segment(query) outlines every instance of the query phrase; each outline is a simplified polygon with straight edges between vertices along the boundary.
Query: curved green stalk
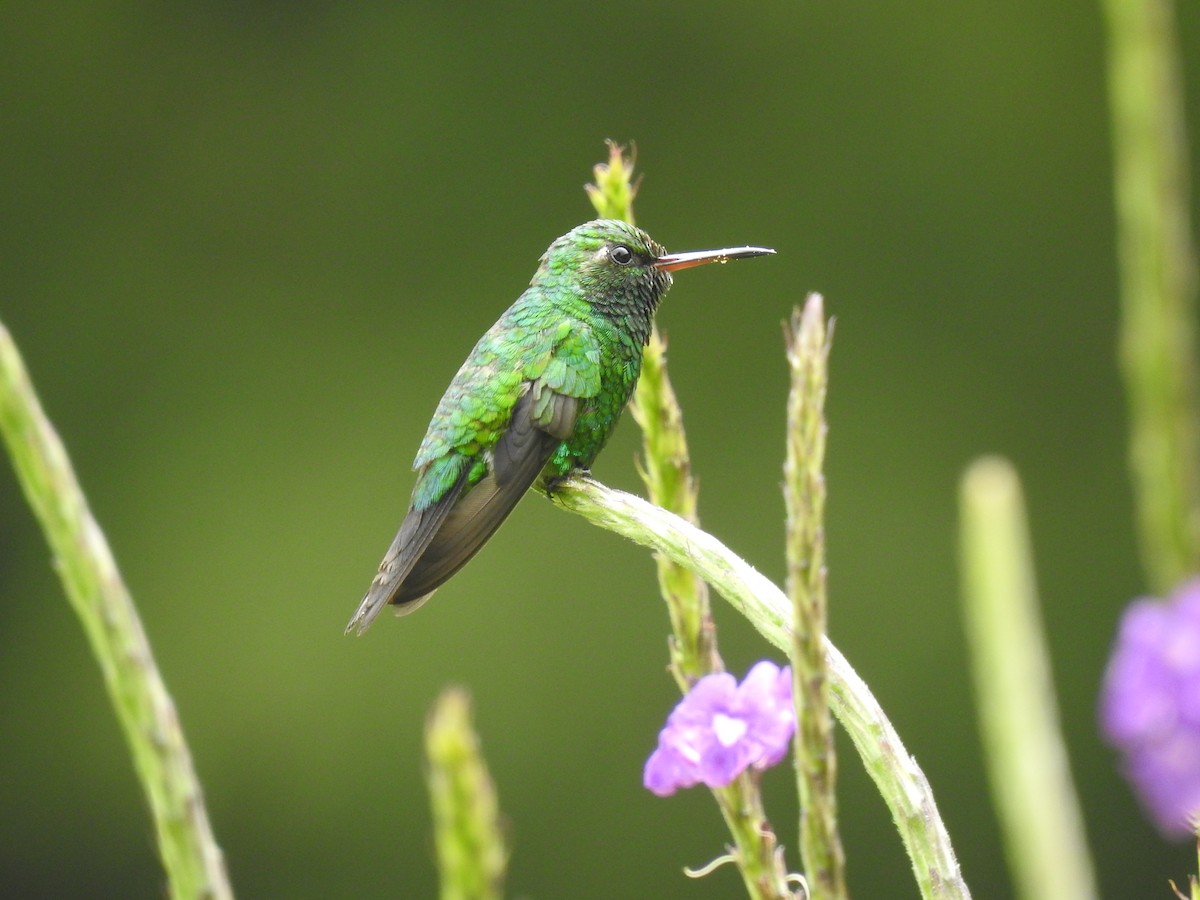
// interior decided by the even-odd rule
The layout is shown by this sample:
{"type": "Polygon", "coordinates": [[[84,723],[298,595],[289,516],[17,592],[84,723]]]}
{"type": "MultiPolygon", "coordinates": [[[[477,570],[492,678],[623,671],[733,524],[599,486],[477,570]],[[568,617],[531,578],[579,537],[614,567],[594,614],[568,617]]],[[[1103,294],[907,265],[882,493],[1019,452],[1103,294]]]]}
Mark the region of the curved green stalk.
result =
{"type": "MultiPolygon", "coordinates": [[[[836,647],[826,639],[824,646],[827,658],[831,707],[845,728],[893,816],[913,866],[919,888],[926,900],[965,900],[970,897],[926,777],[909,754],[875,698],[836,647]]],[[[555,504],[668,557],[704,578],[772,644],[787,653],[792,645],[792,606],[779,588],[710,535],[673,514],[632,495],[608,488],[588,476],[574,475],[555,482],[550,498],[555,504]]]]}
{"type": "Polygon", "coordinates": [[[7,330],[0,324],[0,428],[14,464],[18,479],[51,547],[59,575],[103,673],[105,684],[132,752],[135,768],[147,796],[156,828],[159,850],[174,898],[223,900],[232,896],[222,856],[211,831],[201,791],[173,702],[159,673],[142,625],[101,529],[89,509],[63,445],[43,411],[20,356],[7,330]]]}

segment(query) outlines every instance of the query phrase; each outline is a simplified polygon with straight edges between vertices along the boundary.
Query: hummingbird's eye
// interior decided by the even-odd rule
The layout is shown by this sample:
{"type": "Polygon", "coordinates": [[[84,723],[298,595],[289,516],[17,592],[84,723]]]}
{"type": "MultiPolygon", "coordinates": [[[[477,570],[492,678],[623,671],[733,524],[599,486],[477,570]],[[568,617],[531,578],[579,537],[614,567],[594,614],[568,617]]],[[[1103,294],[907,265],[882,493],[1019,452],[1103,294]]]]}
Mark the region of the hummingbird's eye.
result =
{"type": "Polygon", "coordinates": [[[615,263],[620,266],[629,266],[634,260],[634,255],[631,249],[624,245],[616,245],[609,250],[609,258],[615,263]]]}

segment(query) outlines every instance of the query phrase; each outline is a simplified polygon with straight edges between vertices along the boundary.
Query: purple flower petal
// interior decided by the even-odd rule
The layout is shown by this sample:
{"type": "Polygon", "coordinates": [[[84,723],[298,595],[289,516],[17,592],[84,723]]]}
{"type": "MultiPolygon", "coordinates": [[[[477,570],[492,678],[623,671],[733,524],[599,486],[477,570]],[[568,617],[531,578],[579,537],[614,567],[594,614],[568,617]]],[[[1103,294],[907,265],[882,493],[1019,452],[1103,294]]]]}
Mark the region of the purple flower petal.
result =
{"type": "Polygon", "coordinates": [[[1101,727],[1109,741],[1124,755],[1123,770],[1153,821],[1164,835],[1182,837],[1192,833],[1192,820],[1200,811],[1200,578],[1181,585],[1167,601],[1144,598],[1132,602],[1122,617],[1101,693],[1099,715],[1101,727]]]}
{"type": "Polygon", "coordinates": [[[659,746],[647,761],[644,772],[644,786],[658,796],[668,796],[681,787],[688,787],[697,783],[693,766],[683,759],[681,755],[669,746],[659,746]]]}
{"type": "Polygon", "coordinates": [[[654,793],[665,796],[680,788],[702,783],[712,787],[725,787],[749,767],[765,768],[780,761],[786,754],[794,728],[794,712],[791,701],[791,672],[764,661],[755,665],[740,685],[727,673],[713,674],[700,679],[673,710],[659,736],[658,747],[648,760],[644,772],[644,785],[654,793]]]}
{"type": "Polygon", "coordinates": [[[792,677],[790,667],[780,669],[772,663],[765,661],[755,665],[748,674],[739,692],[748,717],[753,720],[753,729],[749,737],[755,748],[752,764],[759,768],[766,768],[776,764],[786,755],[795,727],[795,713],[792,701],[792,677]]]}

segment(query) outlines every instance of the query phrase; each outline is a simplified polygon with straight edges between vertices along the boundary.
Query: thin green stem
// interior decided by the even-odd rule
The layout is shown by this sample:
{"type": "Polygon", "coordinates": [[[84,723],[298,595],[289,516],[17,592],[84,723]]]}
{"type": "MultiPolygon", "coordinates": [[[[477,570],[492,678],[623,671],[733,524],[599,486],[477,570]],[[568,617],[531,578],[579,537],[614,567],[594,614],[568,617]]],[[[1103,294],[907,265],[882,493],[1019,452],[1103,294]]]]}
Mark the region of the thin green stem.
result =
{"type": "MultiPolygon", "coordinates": [[[[638,470],[652,502],[698,525],[698,491],[691,471],[690,456],[680,408],[666,367],[666,343],[655,326],[643,353],[642,367],[630,410],[643,433],[643,456],[638,470]]],[[[660,590],[666,603],[672,627],[671,671],[684,692],[701,676],[725,670],[717,649],[706,582],[659,554],[655,559],[660,590]]],[[[595,182],[586,187],[598,215],[634,223],[633,202],[637,192],[632,154],[627,157],[623,147],[609,140],[609,160],[594,167],[595,182]]]]}
{"type": "MultiPolygon", "coordinates": [[[[681,411],[666,368],[666,344],[655,327],[643,352],[642,369],[630,409],[643,433],[643,456],[639,471],[652,502],[696,524],[698,499],[681,411]]],[[[701,677],[724,669],[718,650],[706,581],[662,553],[655,556],[659,585],[671,621],[670,668],[680,689],[685,692],[701,677]]],[[[788,900],[792,897],[779,843],[766,817],[757,777],[747,772],[726,787],[712,790],[734,842],[732,857],[738,867],[750,897],[760,900],[788,900]]],[[[586,188],[599,216],[634,222],[632,203],[637,191],[632,156],[627,157],[623,147],[609,141],[610,160],[594,167],[595,182],[586,188]]]]}
{"type": "Polygon", "coordinates": [[[827,578],[824,523],[826,487],[823,469],[827,428],[824,413],[831,334],[826,327],[821,295],[811,294],[802,312],[797,308],[785,330],[791,380],[784,480],[787,531],[786,535],[787,587],[793,610],[793,639],[790,652],[793,672],[793,693],[796,709],[795,764],[800,805],[800,848],[812,900],[844,900],[848,897],[843,846],[837,824],[836,777],[837,770],[824,642],[827,629],[827,578]]]}
{"type": "MultiPolygon", "coordinates": [[[[639,470],[651,501],[698,525],[696,509],[698,499],[680,409],[666,370],[665,343],[654,330],[644,354],[642,370],[631,411],[643,432],[643,463],[639,470]]],[[[712,790],[734,841],[734,858],[750,897],[760,900],[790,900],[792,896],[778,841],[765,814],[758,778],[745,772],[729,786],[712,790]]],[[[663,554],[654,555],[661,593],[667,606],[672,628],[670,644],[671,670],[684,693],[698,678],[724,669],[718,650],[707,585],[703,579],[663,554]]]]}
{"type": "Polygon", "coordinates": [[[1006,460],[987,458],[974,462],[963,478],[960,495],[961,563],[966,624],[971,647],[976,691],[993,795],[1005,837],[1005,845],[1019,896],[1033,900],[1049,896],[1061,900],[1093,900],[1098,894],[1080,810],[1061,733],[1047,648],[1040,624],[1035,576],[1023,502],[1016,472],[1006,460]]]}
{"type": "Polygon", "coordinates": [[[432,709],[426,724],[427,783],[430,791],[439,874],[441,900],[497,900],[501,897],[508,855],[503,842],[496,790],[487,769],[471,719],[469,698],[463,690],[451,688],[442,692],[432,709]]]}
{"type": "MultiPolygon", "coordinates": [[[[691,473],[690,458],[680,409],[666,370],[665,342],[655,329],[644,352],[642,371],[630,410],[643,432],[643,457],[639,470],[650,501],[698,525],[698,491],[691,473]]],[[[682,690],[686,691],[699,677],[725,669],[718,651],[707,583],[660,553],[655,559],[660,590],[667,606],[672,628],[670,647],[671,669],[682,690]]]]}
{"type": "Polygon", "coordinates": [[[782,857],[782,849],[766,816],[763,804],[758,774],[750,770],[738,776],[729,786],[711,789],[733,838],[732,857],[741,875],[749,897],[753,900],[795,900],[796,896],[788,886],[787,874],[782,857]]]}
{"type": "Polygon", "coordinates": [[[1196,274],[1188,207],[1189,195],[1179,62],[1170,0],[1103,0],[1108,22],[1109,93],[1112,121],[1122,313],[1120,353],[1131,419],[1130,455],[1143,563],[1154,591],[1165,594],[1186,576],[1200,569],[1200,444],[1197,421],[1197,362],[1195,356],[1196,274]]]}
{"type": "Polygon", "coordinates": [[[609,159],[593,167],[594,182],[586,185],[585,190],[597,213],[602,218],[618,219],[634,225],[633,203],[641,180],[633,178],[636,153],[632,150],[627,156],[624,146],[608,139],[609,159]]]}
{"type": "Polygon", "coordinates": [[[173,898],[232,898],[221,852],[212,834],[201,791],[174,705],[158,670],[141,622],[101,529],[91,513],[61,441],[43,411],[17,349],[6,329],[0,324],[0,426],[21,486],[46,536],[61,579],[100,666],[108,692],[130,747],[136,771],[146,794],[156,828],[159,848],[173,898]]]}
{"type": "MultiPolygon", "coordinates": [[[[1200,879],[1193,875],[1189,877],[1189,888],[1190,900],[1200,900],[1200,879]]],[[[1198,856],[1200,856],[1200,839],[1198,839],[1197,844],[1198,856]]]]}
{"type": "MultiPolygon", "coordinates": [[[[847,732],[893,816],[913,866],[920,892],[926,898],[965,900],[970,894],[962,876],[949,838],[925,776],[910,755],[873,695],[832,643],[825,641],[831,708],[847,732]]],[[[557,481],[550,496],[555,504],[668,557],[705,579],[772,644],[786,653],[792,647],[791,604],[779,588],[710,535],[677,516],[632,495],[608,488],[583,474],[557,481]]]]}

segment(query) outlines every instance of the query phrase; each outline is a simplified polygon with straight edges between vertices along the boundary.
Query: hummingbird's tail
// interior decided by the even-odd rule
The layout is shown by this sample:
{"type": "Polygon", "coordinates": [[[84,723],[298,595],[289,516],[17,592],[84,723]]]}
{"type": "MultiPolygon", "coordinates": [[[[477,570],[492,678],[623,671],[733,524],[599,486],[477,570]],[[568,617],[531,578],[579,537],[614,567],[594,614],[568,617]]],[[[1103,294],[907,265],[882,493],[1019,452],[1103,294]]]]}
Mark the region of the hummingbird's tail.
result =
{"type": "Polygon", "coordinates": [[[468,472],[466,466],[454,484],[438,502],[423,510],[410,509],[381,563],[378,571],[359,606],[346,628],[346,633],[362,634],[387,605],[396,603],[398,614],[404,614],[415,610],[430,597],[440,582],[415,595],[406,590],[406,581],[426,551],[461,495],[465,486],[468,472]]]}
{"type": "Polygon", "coordinates": [[[433,505],[421,510],[410,509],[360,606],[346,629],[361,634],[388,604],[396,605],[401,614],[417,609],[442,584],[466,564],[492,536],[545,467],[555,449],[574,426],[577,399],[555,394],[544,406],[544,424],[533,419],[535,392],[529,391],[517,402],[508,426],[492,451],[488,473],[476,484],[466,487],[471,466],[466,463],[451,489],[433,505]]]}
{"type": "MultiPolygon", "coordinates": [[[[372,588],[365,596],[345,629],[346,634],[354,633],[361,634],[368,628],[385,607],[391,603],[383,593],[377,592],[372,588]]],[[[394,613],[398,616],[407,615],[422,606],[434,593],[435,589],[414,600],[395,605],[394,613]]]]}

